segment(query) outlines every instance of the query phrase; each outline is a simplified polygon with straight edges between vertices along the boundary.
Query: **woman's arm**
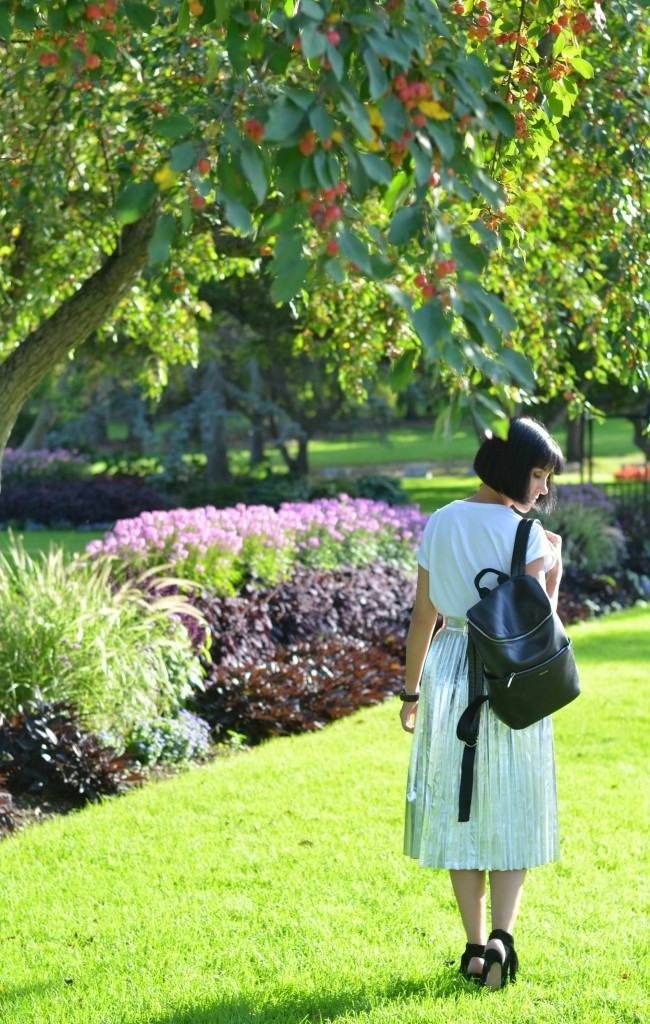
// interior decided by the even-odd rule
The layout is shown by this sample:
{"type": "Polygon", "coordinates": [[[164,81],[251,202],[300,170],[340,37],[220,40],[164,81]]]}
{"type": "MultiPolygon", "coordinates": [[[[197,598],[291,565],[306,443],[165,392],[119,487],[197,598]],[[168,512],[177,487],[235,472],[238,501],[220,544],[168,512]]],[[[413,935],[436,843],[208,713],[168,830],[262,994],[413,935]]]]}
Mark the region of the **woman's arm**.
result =
{"type": "Polygon", "coordinates": [[[545,532],[557,561],[548,573],[544,573],[544,557],[539,557],[526,565],[526,574],[535,576],[547,593],[554,611],[557,610],[559,591],[559,586],[562,575],[562,537],[548,531],[545,532]]]}
{"type": "MultiPolygon", "coordinates": [[[[429,572],[419,565],[416,596],[407,638],[406,649],[405,692],[412,694],[417,693],[425,659],[428,652],[438,613],[429,596],[429,572]]],[[[403,728],[408,732],[413,732],[417,711],[417,702],[403,702],[400,715],[403,728]]]]}

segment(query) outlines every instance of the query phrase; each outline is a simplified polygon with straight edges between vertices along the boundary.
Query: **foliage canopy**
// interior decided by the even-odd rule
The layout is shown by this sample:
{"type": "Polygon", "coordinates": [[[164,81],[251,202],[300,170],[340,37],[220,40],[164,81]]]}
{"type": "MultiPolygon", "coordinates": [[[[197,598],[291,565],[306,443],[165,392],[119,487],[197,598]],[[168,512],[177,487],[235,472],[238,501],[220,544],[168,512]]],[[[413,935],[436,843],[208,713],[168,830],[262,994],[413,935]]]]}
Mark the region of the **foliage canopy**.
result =
{"type": "Polygon", "coordinates": [[[545,388],[581,398],[575,365],[601,376],[611,368],[631,386],[641,386],[647,375],[647,81],[643,74],[647,16],[641,4],[612,1],[606,17],[599,3],[544,0],[468,0],[450,5],[443,0],[254,2],[250,0],[80,3],[0,2],[3,59],[0,182],[0,316],[6,361],[0,369],[0,387],[15,396],[7,415],[11,418],[37,378],[94,331],[146,340],[153,357],[143,368],[155,388],[169,360],[195,357],[199,282],[231,272],[243,257],[273,275],[272,297],[316,310],[316,328],[342,365],[368,367],[387,355],[394,360],[396,385],[402,385],[422,352],[450,388],[479,401],[491,416],[498,400],[519,401],[539,386],[534,370],[548,378],[545,388]],[[378,312],[370,344],[366,333],[338,358],[342,332],[324,327],[338,303],[350,316],[357,296],[378,312]],[[27,380],[17,353],[28,353],[36,334],[41,345],[27,380]],[[49,344],[50,325],[67,308],[65,339],[49,344]],[[130,250],[134,255],[118,284],[105,276],[130,250]],[[388,301],[396,310],[391,324],[381,310],[388,301]],[[101,285],[103,305],[90,301],[101,285]]]}

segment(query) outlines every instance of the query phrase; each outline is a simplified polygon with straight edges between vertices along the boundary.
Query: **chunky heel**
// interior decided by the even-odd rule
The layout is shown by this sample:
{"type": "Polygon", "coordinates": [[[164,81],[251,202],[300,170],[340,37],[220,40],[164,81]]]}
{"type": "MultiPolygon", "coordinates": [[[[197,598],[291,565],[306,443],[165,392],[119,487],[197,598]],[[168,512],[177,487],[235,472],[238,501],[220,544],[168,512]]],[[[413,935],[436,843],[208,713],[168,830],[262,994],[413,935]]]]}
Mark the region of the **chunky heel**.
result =
{"type": "Polygon", "coordinates": [[[484,967],[481,980],[483,985],[493,990],[504,988],[508,981],[515,983],[519,964],[512,935],[501,929],[495,929],[489,934],[488,942],[493,939],[499,940],[504,944],[505,954],[503,959],[498,949],[486,949],[484,955],[484,967]]]}
{"type": "Polygon", "coordinates": [[[468,942],[461,958],[460,969],[461,974],[465,977],[472,980],[482,981],[482,973],[470,972],[468,970],[471,959],[475,957],[483,959],[485,952],[485,946],[481,944],[473,943],[468,942]]]}

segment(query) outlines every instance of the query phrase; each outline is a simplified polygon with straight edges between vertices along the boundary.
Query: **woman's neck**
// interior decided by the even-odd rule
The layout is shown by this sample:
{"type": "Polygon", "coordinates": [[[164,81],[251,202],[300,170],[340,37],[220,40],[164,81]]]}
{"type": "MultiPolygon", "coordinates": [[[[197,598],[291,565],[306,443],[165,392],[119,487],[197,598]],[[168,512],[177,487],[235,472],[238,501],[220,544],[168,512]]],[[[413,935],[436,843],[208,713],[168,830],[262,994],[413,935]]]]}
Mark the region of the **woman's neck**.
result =
{"type": "Polygon", "coordinates": [[[470,502],[487,504],[502,505],[508,507],[512,505],[512,500],[492,488],[486,484],[482,484],[478,491],[473,495],[465,500],[470,502]]]}

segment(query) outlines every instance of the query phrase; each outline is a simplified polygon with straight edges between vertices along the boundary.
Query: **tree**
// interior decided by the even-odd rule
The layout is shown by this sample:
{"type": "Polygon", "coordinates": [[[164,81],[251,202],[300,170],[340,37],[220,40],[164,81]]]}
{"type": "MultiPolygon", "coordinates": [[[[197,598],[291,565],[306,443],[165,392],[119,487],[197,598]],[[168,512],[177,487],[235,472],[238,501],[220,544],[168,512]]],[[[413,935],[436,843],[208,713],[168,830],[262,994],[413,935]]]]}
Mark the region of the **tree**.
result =
{"type": "Polygon", "coordinates": [[[4,446],[19,407],[40,376],[95,331],[128,333],[147,342],[158,361],[150,372],[152,386],[160,385],[168,359],[196,357],[197,285],[234,256],[269,257],[275,301],[292,301],[327,276],[339,288],[351,269],[371,281],[383,282],[390,299],[412,319],[411,350],[404,344],[396,371],[404,376],[420,349],[454,381],[478,372],[502,400],[516,401],[534,388],[534,377],[513,333],[516,323],[501,299],[481,283],[486,267],[503,258],[503,239],[521,227],[516,198],[528,188],[522,172],[547,156],[579,93],[574,79],[593,75],[578,46],[596,32],[583,2],[495,2],[437,3],[430,0],[257,2],[243,0],[196,0],[168,3],[5,0],[0,4],[0,32],[3,48],[0,208],[2,219],[0,286],[6,359],[0,368],[0,449],[4,446]]]}

